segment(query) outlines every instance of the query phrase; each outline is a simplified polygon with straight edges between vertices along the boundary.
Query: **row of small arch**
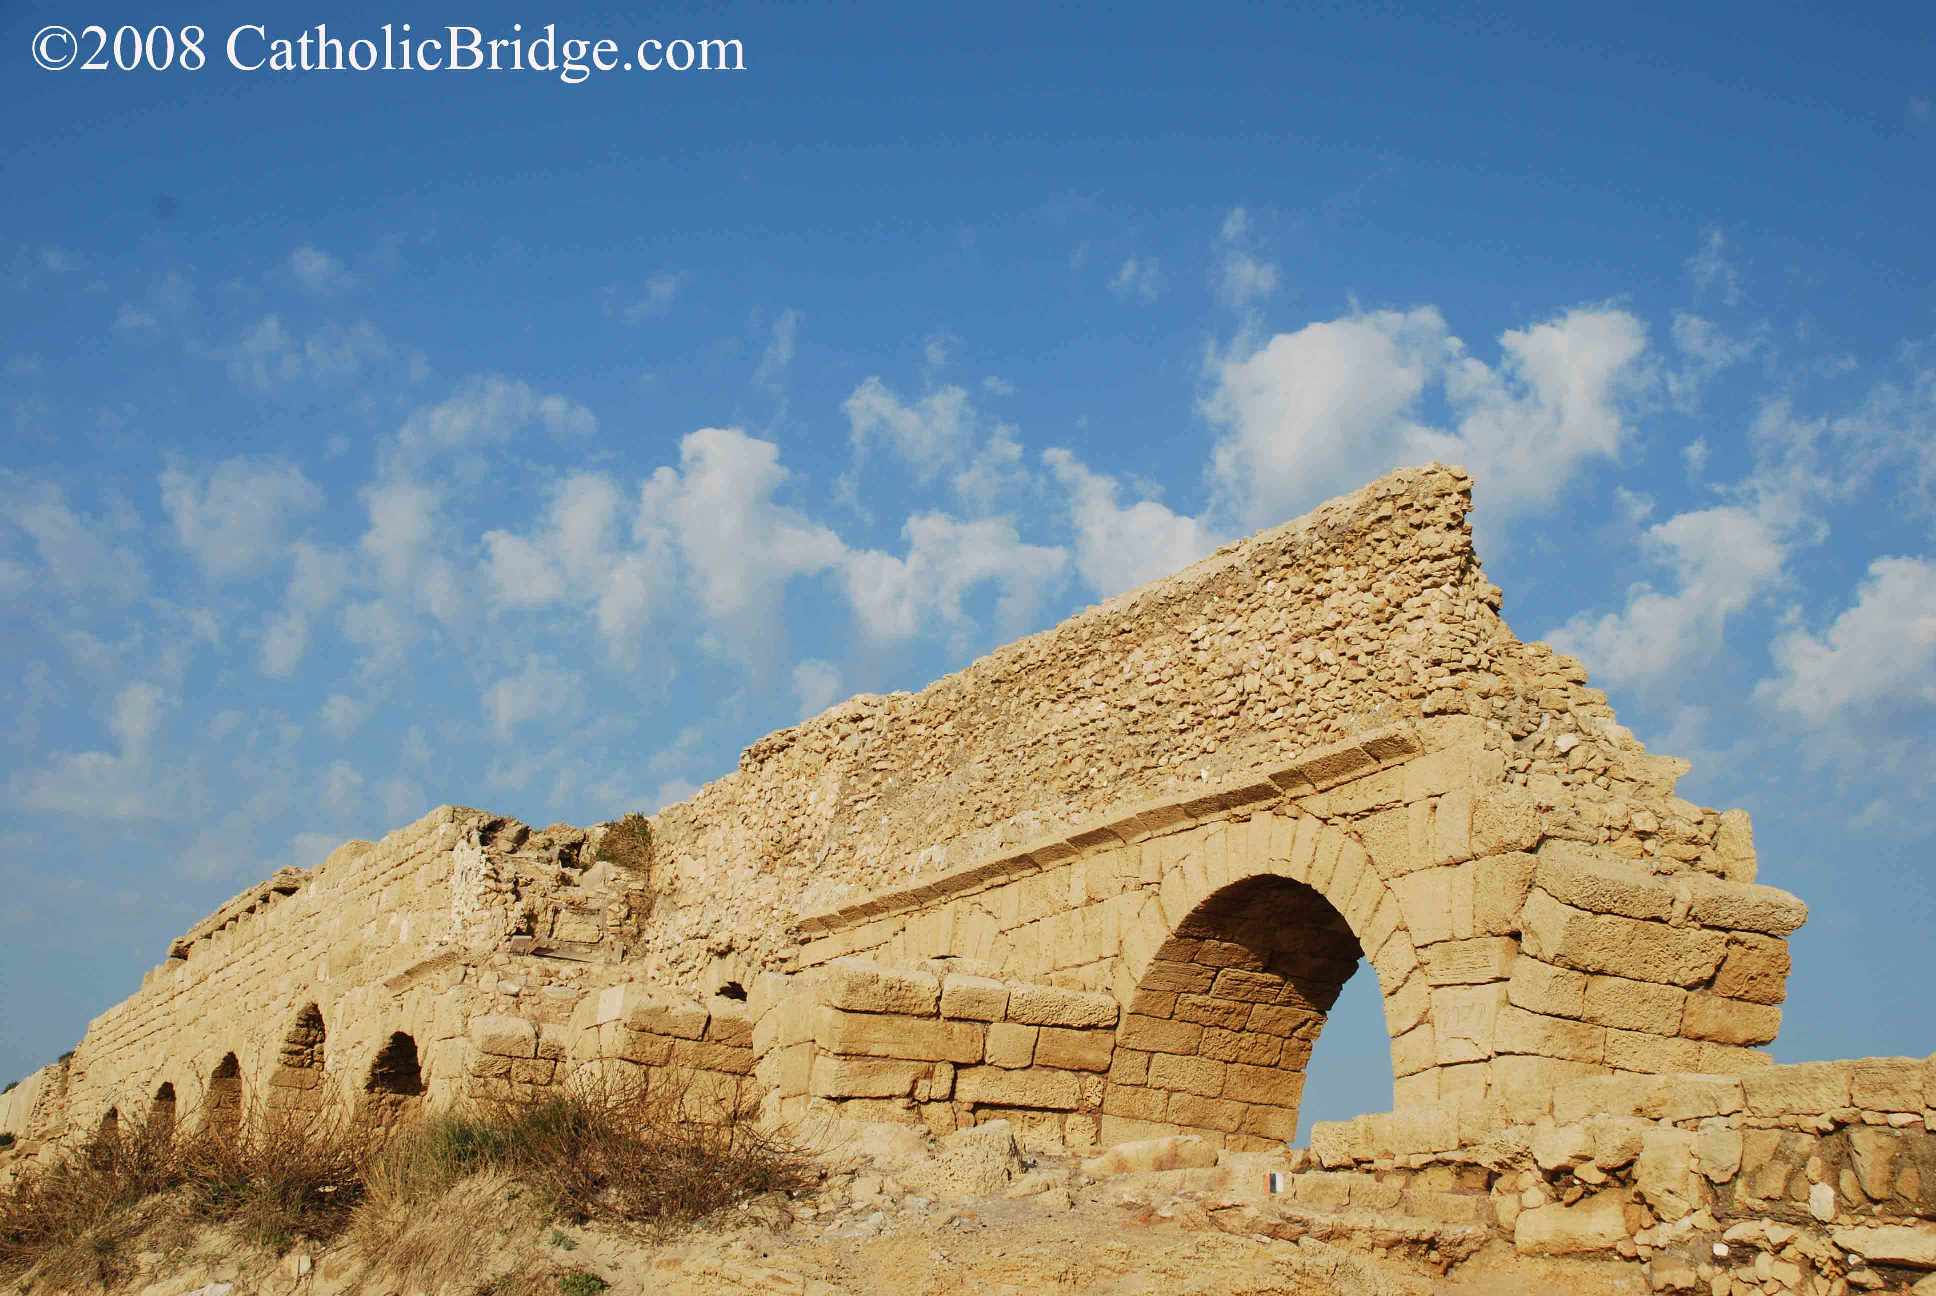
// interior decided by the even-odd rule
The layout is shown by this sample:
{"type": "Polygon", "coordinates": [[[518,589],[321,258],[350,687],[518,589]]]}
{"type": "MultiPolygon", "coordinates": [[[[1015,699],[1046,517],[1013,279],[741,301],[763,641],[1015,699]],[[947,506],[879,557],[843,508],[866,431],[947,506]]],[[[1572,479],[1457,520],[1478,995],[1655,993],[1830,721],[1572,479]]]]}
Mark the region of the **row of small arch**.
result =
{"type": "MultiPolygon", "coordinates": [[[[419,1097],[425,1089],[416,1041],[408,1032],[392,1032],[373,1059],[362,1084],[366,1100],[405,1100],[419,1097]]],[[[203,1098],[203,1125],[218,1132],[232,1131],[239,1125],[246,1102],[238,1053],[227,1052],[211,1073],[203,1098]]],[[[319,1007],[313,1003],[303,1007],[285,1038],[285,1045],[297,1044],[312,1050],[315,1061],[297,1069],[324,1070],[323,1054],[326,1032],[319,1007]]],[[[147,1120],[151,1127],[173,1128],[178,1095],[173,1081],[163,1081],[150,1099],[147,1120]]],[[[119,1128],[119,1106],[110,1106],[99,1123],[98,1133],[112,1134],[119,1128]]]]}

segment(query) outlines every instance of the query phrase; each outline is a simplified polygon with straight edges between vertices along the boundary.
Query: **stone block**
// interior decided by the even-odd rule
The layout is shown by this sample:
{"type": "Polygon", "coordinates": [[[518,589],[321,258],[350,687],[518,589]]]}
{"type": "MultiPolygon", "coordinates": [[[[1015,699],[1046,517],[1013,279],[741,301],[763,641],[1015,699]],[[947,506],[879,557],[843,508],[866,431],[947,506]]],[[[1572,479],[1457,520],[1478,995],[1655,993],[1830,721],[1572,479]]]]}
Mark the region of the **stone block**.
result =
{"type": "Polygon", "coordinates": [[[1158,1053],[1150,1058],[1148,1085],[1153,1088],[1183,1091],[1209,1097],[1219,1096],[1223,1088],[1225,1065],[1212,1059],[1158,1053]]]}
{"type": "Polygon", "coordinates": [[[1700,985],[1713,976],[1727,950],[1727,938],[1720,932],[1670,927],[1666,924],[1603,914],[1592,914],[1557,901],[1536,885],[1524,906],[1525,950],[1543,961],[1579,970],[1686,987],[1700,985]]]}
{"type": "Polygon", "coordinates": [[[1530,851],[1541,842],[1543,831],[1541,816],[1533,795],[1525,789],[1496,787],[1485,791],[1474,799],[1471,810],[1470,833],[1471,845],[1476,855],[1494,856],[1512,852],[1530,851]]]}
{"type": "Polygon", "coordinates": [[[823,1005],[815,1037],[821,1050],[848,1055],[972,1063],[982,1061],[986,1027],[977,1022],[847,1012],[823,1005]]]}
{"type": "Polygon", "coordinates": [[[1284,981],[1275,975],[1232,968],[1227,968],[1218,972],[1212,990],[1214,996],[1228,1000],[1252,1003],[1272,1003],[1277,1000],[1284,981]]]}
{"type": "Polygon", "coordinates": [[[989,1024],[986,1037],[985,1060],[992,1065],[1012,1069],[1028,1067],[1033,1063],[1040,1028],[1005,1022],[989,1024]]]}
{"type": "Polygon", "coordinates": [[[1781,1004],[1785,998],[1785,983],[1792,963],[1785,940],[1763,936],[1738,934],[1730,937],[1726,955],[1711,987],[1715,993],[1732,998],[1765,1004],[1781,1004]]]}
{"type": "Polygon", "coordinates": [[[1510,937],[1499,936],[1446,941],[1424,948],[1421,952],[1426,982],[1435,985],[1477,984],[1505,979],[1510,974],[1518,949],[1518,942],[1510,937]]]}
{"type": "Polygon", "coordinates": [[[1074,1073],[1040,1068],[1015,1070],[986,1066],[966,1066],[957,1071],[955,1083],[955,1101],[976,1105],[1058,1110],[1073,1110],[1081,1104],[1080,1080],[1074,1073]]]}
{"type": "Polygon", "coordinates": [[[1875,1264],[1894,1265],[1921,1270],[1936,1270],[1936,1222],[1919,1222],[1903,1224],[1835,1228],[1831,1235],[1836,1245],[1875,1264]]]}
{"type": "Polygon", "coordinates": [[[1696,1168],[1696,1134],[1692,1131],[1669,1127],[1656,1127],[1643,1133],[1641,1151],[1635,1163],[1634,1185],[1656,1215],[1665,1220],[1677,1220],[1706,1205],[1710,1199],[1709,1188],[1696,1168]]]}
{"type": "Polygon", "coordinates": [[[928,1080],[932,1064],[895,1059],[855,1058],[821,1054],[813,1060],[810,1092],[817,1096],[832,1098],[888,1098],[913,1096],[917,1085],[928,1080]]]}
{"type": "Polygon", "coordinates": [[[1200,1056],[1227,1063],[1235,1062],[1258,1066],[1272,1066],[1278,1064],[1283,1053],[1285,1041],[1276,1036],[1259,1032],[1231,1031],[1207,1027],[1199,1048],[1200,1056]]]}
{"type": "Polygon", "coordinates": [[[1506,1004],[1500,1008],[1494,1027],[1493,1046],[1501,1054],[1529,1054],[1584,1063],[1602,1063],[1605,1055],[1605,1032],[1603,1028],[1574,1020],[1545,1016],[1506,1004]]]}
{"type": "Polygon", "coordinates": [[[1431,1023],[1435,1039],[1435,1061],[1441,1064],[1480,1061],[1493,1055],[1495,1044],[1495,1029],[1500,1009],[1507,1005],[1507,986],[1495,983],[1488,985],[1450,987],[1433,990],[1431,997],[1431,1023]]]}
{"type": "Polygon", "coordinates": [[[1580,1017],[1587,1022],[1620,1029],[1672,1036],[1680,1034],[1683,1009],[1689,997],[1687,992],[1677,987],[1613,976],[1593,976],[1587,980],[1580,1017]]]}
{"type": "Polygon", "coordinates": [[[1080,1165],[1084,1174],[1097,1178],[1127,1173],[1139,1173],[1211,1167],[1216,1165],[1218,1157],[1216,1148],[1196,1136],[1183,1135],[1118,1144],[1099,1156],[1085,1161],[1080,1165]]]}
{"type": "Polygon", "coordinates": [[[491,1055],[515,1058],[535,1058],[537,1050],[537,1030],[535,1025],[526,1019],[504,1015],[485,1014],[472,1017],[468,1033],[474,1046],[480,1052],[491,1055]]]}
{"type": "Polygon", "coordinates": [[[1300,1072],[1287,1072],[1276,1068],[1239,1064],[1233,1064],[1226,1068],[1222,1096],[1243,1102],[1295,1108],[1300,1100],[1306,1076],[1300,1072]]]}
{"type": "Polygon", "coordinates": [[[1122,1084],[1110,1084],[1105,1090],[1102,1107],[1103,1112],[1107,1115],[1145,1121],[1160,1122],[1167,1118],[1169,1091],[1122,1084]]]}
{"type": "Polygon", "coordinates": [[[1784,937],[1800,927],[1807,918],[1807,905],[1800,899],[1781,889],[1757,884],[1724,880],[1697,874],[1689,882],[1692,897],[1689,912],[1690,919],[1703,925],[1784,937]]]}
{"type": "Polygon", "coordinates": [[[1119,1046],[1153,1053],[1180,1054],[1195,1054],[1200,1045],[1203,1028],[1199,1025],[1167,1019],[1131,1015],[1125,1018],[1118,1036],[1119,1046]]]}
{"type": "Polygon", "coordinates": [[[1550,1016],[1577,1018],[1583,1016],[1585,991],[1588,977],[1584,974],[1542,962],[1522,952],[1513,963],[1508,989],[1508,1001],[1520,1008],[1550,1016]]]}
{"type": "Polygon", "coordinates": [[[1036,1065],[1087,1071],[1105,1071],[1109,1070],[1115,1039],[1109,1030],[1083,1030],[1046,1026],[1040,1027],[1034,1058],[1036,1065]]]}
{"type": "Polygon", "coordinates": [[[1850,1106],[1852,1065],[1847,1062],[1814,1062],[1772,1066],[1741,1077],[1747,1113],[1760,1117],[1797,1114],[1819,1115],[1850,1106]]]}
{"type": "Polygon", "coordinates": [[[710,1014],[701,1005],[648,998],[642,998],[629,1007],[624,1018],[625,1025],[631,1028],[680,1039],[697,1040],[704,1037],[710,1014]]]}
{"type": "MultiPolygon", "coordinates": [[[[1416,975],[1410,978],[1395,992],[1385,995],[1383,1005],[1388,1033],[1393,1037],[1407,1032],[1421,1021],[1430,1005],[1431,988],[1425,977],[1416,975]]],[[[1253,1010],[1252,1029],[1263,1029],[1258,1024],[1257,1013],[1265,1010],[1261,1006],[1253,1010]]],[[[1275,1034],[1290,1035],[1295,1028],[1294,1024],[1282,1030],[1271,1030],[1275,1034]]],[[[1281,1009],[1272,1009],[1273,1013],[1286,1011],[1281,1009]]]]}
{"type": "Polygon", "coordinates": [[[1184,1091],[1172,1091],[1168,1106],[1168,1117],[1172,1122],[1184,1126],[1234,1132],[1240,1128],[1247,1109],[1244,1104],[1231,1100],[1208,1097],[1184,1091]]]}
{"type": "Polygon", "coordinates": [[[1537,864],[1537,858],[1523,850],[1486,856],[1470,865],[1473,878],[1473,935],[1515,935],[1520,930],[1520,914],[1531,887],[1537,864]]]}
{"type": "Polygon", "coordinates": [[[1675,886],[1611,852],[1569,841],[1553,840],[1541,846],[1535,883],[1555,899],[1587,912],[1666,922],[1673,914],[1676,898],[1675,886]]]}
{"type": "MultiPolygon", "coordinates": [[[[1406,925],[1416,948],[1452,939],[1454,932],[1453,900],[1455,892],[1454,879],[1464,866],[1450,866],[1414,871],[1394,880],[1390,886],[1398,899],[1406,925]]],[[[1470,919],[1468,914],[1463,919],[1469,931],[1470,919]]]]}
{"type": "Polygon", "coordinates": [[[940,1012],[945,1017],[991,1022],[1003,1019],[1008,999],[1008,988],[1001,982],[990,978],[956,974],[944,977],[941,985],[940,1012]]]}
{"type": "Polygon", "coordinates": [[[1539,1256],[1566,1256],[1609,1251],[1628,1237],[1622,1193],[1606,1191],[1569,1205],[1553,1202],[1520,1211],[1513,1228],[1514,1248],[1521,1254],[1539,1256]]]}
{"type": "Polygon", "coordinates": [[[1391,1048],[1394,1076],[1401,1077],[1423,1071],[1435,1065],[1437,1061],[1435,1036],[1432,1022],[1426,1021],[1392,1040],[1391,1048]]]}
{"type": "Polygon", "coordinates": [[[1205,995],[1182,995],[1177,998],[1175,1009],[1171,1015],[1177,1020],[1229,1030],[1244,1030],[1254,1006],[1246,1001],[1236,1001],[1205,995]]]}
{"type": "Polygon", "coordinates": [[[1771,1042],[1779,1032],[1782,1010],[1777,1006],[1757,1004],[1696,991],[1688,996],[1680,1031],[1687,1037],[1734,1045],[1757,1045],[1771,1042]]]}
{"type": "Polygon", "coordinates": [[[1920,1111],[1932,1101],[1924,1092],[1925,1061],[1901,1056],[1856,1059],[1851,1065],[1851,1101],[1856,1108],[1884,1113],[1920,1111]]]}
{"type": "Polygon", "coordinates": [[[1216,971],[1190,962],[1182,962],[1160,958],[1152,962],[1139,985],[1139,990],[1175,993],[1203,993],[1209,991],[1216,977],[1216,971]]]}
{"type": "Polygon", "coordinates": [[[1751,822],[1745,810],[1733,809],[1721,813],[1716,835],[1715,850],[1725,877],[1734,882],[1753,883],[1757,875],[1757,859],[1753,843],[1751,822]]]}
{"type": "Polygon", "coordinates": [[[1109,1079],[1112,1083],[1141,1085],[1147,1082],[1148,1065],[1151,1054],[1131,1049],[1118,1047],[1113,1051],[1109,1073],[1109,1079]]]}

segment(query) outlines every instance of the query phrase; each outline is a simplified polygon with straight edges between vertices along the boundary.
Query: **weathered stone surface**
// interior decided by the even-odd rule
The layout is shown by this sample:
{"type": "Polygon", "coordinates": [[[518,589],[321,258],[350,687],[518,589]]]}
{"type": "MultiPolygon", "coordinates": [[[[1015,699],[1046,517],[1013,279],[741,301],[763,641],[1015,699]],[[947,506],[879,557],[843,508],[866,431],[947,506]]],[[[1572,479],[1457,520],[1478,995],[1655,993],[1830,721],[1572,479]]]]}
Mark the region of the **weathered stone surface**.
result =
{"type": "Polygon", "coordinates": [[[1628,1237],[1623,1204],[1619,1194],[1603,1191],[1569,1206],[1555,1202],[1522,1211],[1517,1217],[1513,1232],[1515,1249],[1523,1254],[1541,1256],[1566,1256],[1607,1251],[1628,1237]]]}

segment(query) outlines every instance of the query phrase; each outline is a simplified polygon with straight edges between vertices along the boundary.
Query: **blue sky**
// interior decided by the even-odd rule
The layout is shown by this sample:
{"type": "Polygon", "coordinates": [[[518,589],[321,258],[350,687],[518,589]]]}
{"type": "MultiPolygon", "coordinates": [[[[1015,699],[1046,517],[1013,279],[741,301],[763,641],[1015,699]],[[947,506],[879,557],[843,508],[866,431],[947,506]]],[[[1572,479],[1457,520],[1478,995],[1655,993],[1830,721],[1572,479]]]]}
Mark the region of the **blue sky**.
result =
{"type": "MultiPolygon", "coordinates": [[[[1462,19],[1425,6],[1179,10],[824,6],[529,13],[481,3],[465,10],[332,12],[331,31],[558,23],[564,36],[740,38],[745,73],[644,75],[237,73],[219,58],[229,28],[254,21],[291,36],[313,22],[211,4],[173,20],[207,27],[213,62],[199,73],[42,72],[27,55],[40,26],[126,16],[14,4],[0,20],[0,639],[6,841],[0,859],[0,1072],[21,1073],[60,1052],[199,915],[253,878],[456,802],[581,823],[659,805],[732,768],[743,745],[848,693],[917,687],[994,646],[1403,463],[1442,456],[1476,472],[1481,551],[1516,631],[1576,650],[1643,740],[1696,762],[1683,793],[1754,814],[1764,877],[1810,900],[1779,1057],[1927,1051],[1936,668],[1936,92],[1927,7],[1635,6],[1616,15],[1533,5],[1462,19]]],[[[1369,986],[1353,983],[1317,1053],[1308,1114],[1382,1107],[1390,1071],[1369,986]]]]}

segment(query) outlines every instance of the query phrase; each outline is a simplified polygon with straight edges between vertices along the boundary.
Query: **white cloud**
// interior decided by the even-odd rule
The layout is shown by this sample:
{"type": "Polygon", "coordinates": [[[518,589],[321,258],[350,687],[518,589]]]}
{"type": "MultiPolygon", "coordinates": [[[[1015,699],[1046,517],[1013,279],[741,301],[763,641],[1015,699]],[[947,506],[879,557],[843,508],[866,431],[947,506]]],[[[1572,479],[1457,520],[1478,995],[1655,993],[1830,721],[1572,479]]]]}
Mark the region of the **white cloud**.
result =
{"type": "Polygon", "coordinates": [[[347,325],[328,323],[305,338],[295,337],[274,313],[259,319],[228,351],[228,372],[237,385],[268,394],[303,382],[348,382],[394,362],[413,379],[422,377],[426,367],[421,356],[401,351],[366,320],[347,325]]]}
{"type": "Polygon", "coordinates": [[[237,457],[222,461],[204,474],[171,467],[160,476],[161,503],[174,528],[177,541],[209,576],[221,580],[248,575],[279,559],[288,531],[323,504],[323,493],[297,466],[281,461],[237,457]]]}
{"type": "Polygon", "coordinates": [[[319,716],[326,731],[339,740],[346,738],[359,727],[369,711],[368,703],[340,693],[334,693],[326,699],[319,711],[319,716]]]}
{"type": "Polygon", "coordinates": [[[1718,652],[1727,620],[1766,592],[1781,575],[1786,546],[1780,534],[1752,510],[1734,504],[1679,514],[1646,530],[1642,543],[1647,557],[1673,572],[1674,588],[1666,591],[1642,582],[1629,591],[1625,608],[1617,613],[1575,616],[1551,636],[1557,646],[1589,663],[1597,679],[1616,685],[1644,684],[1668,677],[1718,652]]]}
{"type": "Polygon", "coordinates": [[[667,313],[678,296],[686,277],[683,273],[659,272],[648,279],[637,297],[623,308],[622,315],[627,322],[635,323],[667,313]]]}
{"type": "Polygon", "coordinates": [[[636,547],[627,547],[626,499],[614,482],[599,474],[577,472],[554,487],[543,523],[529,536],[494,530],[485,534],[485,579],[495,605],[505,610],[531,610],[565,604],[588,610],[615,658],[629,658],[671,577],[663,534],[647,528],[636,547]]]}
{"type": "Polygon", "coordinates": [[[772,615],[781,589],[791,577],[825,570],[841,562],[846,548],[833,532],[773,499],[788,477],[775,443],[754,438],[735,428],[702,428],[681,440],[679,468],[660,467],[642,488],[636,539],[644,541],[657,534],[677,545],[706,613],[715,619],[740,622],[772,615]]]}
{"type": "Polygon", "coordinates": [[[1062,549],[1024,544],[1008,519],[990,518],[964,522],[937,512],[911,516],[903,528],[909,545],[905,558],[871,550],[850,554],[844,572],[848,596],[867,634],[884,639],[908,639],[937,621],[958,629],[967,623],[962,601],[977,586],[992,584],[997,591],[996,620],[1010,631],[1026,622],[1047,594],[1058,586],[1066,572],[1067,554],[1062,549]]]}
{"type": "Polygon", "coordinates": [[[1739,305],[1742,296],[1741,275],[1728,256],[1728,240],[1719,228],[1710,228],[1704,235],[1700,248],[1687,259],[1686,267],[1699,294],[1716,296],[1728,306],[1739,305]]]}
{"type": "Polygon", "coordinates": [[[1245,208],[1237,207],[1229,212],[1220,230],[1217,241],[1217,259],[1213,277],[1213,286],[1220,301],[1231,308],[1244,309],[1275,292],[1278,282],[1278,271],[1275,265],[1256,254],[1252,246],[1249,216],[1245,208]]]}
{"type": "Polygon", "coordinates": [[[587,408],[565,397],[540,393],[522,381],[484,374],[461,382],[449,398],[411,412],[398,431],[388,469],[397,472],[421,466],[437,456],[504,444],[533,431],[561,440],[587,439],[597,431],[597,419],[587,408]]]}
{"type": "Polygon", "coordinates": [[[964,459],[974,438],[974,414],[965,389],[951,384],[910,403],[901,399],[877,377],[867,377],[842,404],[850,424],[852,441],[857,451],[865,451],[872,442],[884,442],[912,469],[920,482],[931,482],[942,470],[964,459]]]}
{"type": "Polygon", "coordinates": [[[800,313],[796,310],[789,309],[782,312],[774,322],[769,341],[754,375],[754,381],[762,386],[776,387],[782,384],[795,356],[800,313]]]}
{"type": "Polygon", "coordinates": [[[98,594],[113,601],[128,602],[148,592],[148,574],[136,552],[116,544],[111,537],[114,527],[106,519],[89,519],[70,508],[61,489],[52,483],[35,481],[0,472],[0,486],[5,487],[1,517],[30,540],[46,578],[67,594],[98,594]]]}
{"type": "Polygon", "coordinates": [[[584,681],[578,672],[533,655],[516,674],[500,678],[486,689],[482,701],[499,740],[510,740],[519,727],[537,720],[567,721],[582,712],[584,681]]]}
{"type": "Polygon", "coordinates": [[[363,776],[346,762],[340,760],[331,763],[322,773],[322,792],[324,803],[337,812],[346,813],[354,809],[360,800],[364,781],[363,776]]]}
{"type": "Polygon", "coordinates": [[[1616,456],[1627,433],[1621,403],[1643,381],[1646,338],[1641,322],[1624,311],[1576,309],[1550,321],[1501,335],[1502,362],[1496,369],[1467,354],[1436,308],[1354,315],[1275,336],[1251,354],[1216,358],[1205,412],[1224,431],[1212,454],[1212,475],[1222,507],[1246,527],[1277,523],[1400,464],[1436,458],[1465,463],[1473,472],[1490,517],[1496,520],[1548,502],[1586,461],[1616,456]],[[1448,430],[1425,423],[1421,399],[1437,386],[1456,421],[1448,430]]]}
{"type": "Polygon", "coordinates": [[[93,819],[171,818],[184,810],[176,776],[156,769],[151,750],[165,712],[174,705],[174,700],[148,681],[124,685],[113,701],[106,723],[118,750],[55,754],[39,768],[16,773],[10,784],[12,798],[23,810],[93,819]]]}
{"type": "Polygon", "coordinates": [[[1882,557],[1871,562],[1854,604],[1839,614],[1820,636],[1798,626],[1787,631],[1772,646],[1776,673],[1757,687],[1756,698],[1772,703],[1814,729],[1856,731],[1891,712],[1899,721],[1921,712],[1918,724],[1927,726],[1929,709],[1936,705],[1936,560],[1910,557],[1882,557]]]}
{"type": "Polygon", "coordinates": [[[290,270],[302,287],[313,294],[324,297],[351,287],[353,279],[342,262],[331,254],[306,243],[293,250],[289,259],[290,270]]]}
{"type": "Polygon", "coordinates": [[[1144,499],[1125,506],[1118,503],[1118,483],[1112,478],[1092,471],[1064,449],[1049,449],[1042,458],[1066,493],[1076,534],[1075,559],[1077,571],[1091,588],[1106,598],[1185,567],[1215,548],[1218,539],[1196,518],[1179,514],[1157,501],[1144,499]]]}
{"type": "Polygon", "coordinates": [[[1684,363],[1668,370],[1665,376],[1668,397],[1682,412],[1692,412],[1698,408],[1701,394],[1707,383],[1720,373],[1753,357],[1761,347],[1759,339],[1739,339],[1728,336],[1717,324],[1701,316],[1682,312],[1675,314],[1670,330],[1671,340],[1684,363]]]}
{"type": "Polygon", "coordinates": [[[299,541],[291,547],[292,567],[284,604],[265,627],[260,650],[260,667],[267,676],[281,678],[290,675],[306,654],[312,618],[334,604],[349,583],[349,563],[344,553],[299,541]]]}
{"type": "Polygon", "coordinates": [[[815,659],[808,659],[797,663],[792,672],[792,684],[800,718],[804,720],[818,715],[842,697],[842,678],[839,669],[831,663],[815,659]]]}
{"type": "Polygon", "coordinates": [[[1110,289],[1119,299],[1152,302],[1161,294],[1163,279],[1159,261],[1152,257],[1146,258],[1130,257],[1124,261],[1110,282],[1110,289]]]}

